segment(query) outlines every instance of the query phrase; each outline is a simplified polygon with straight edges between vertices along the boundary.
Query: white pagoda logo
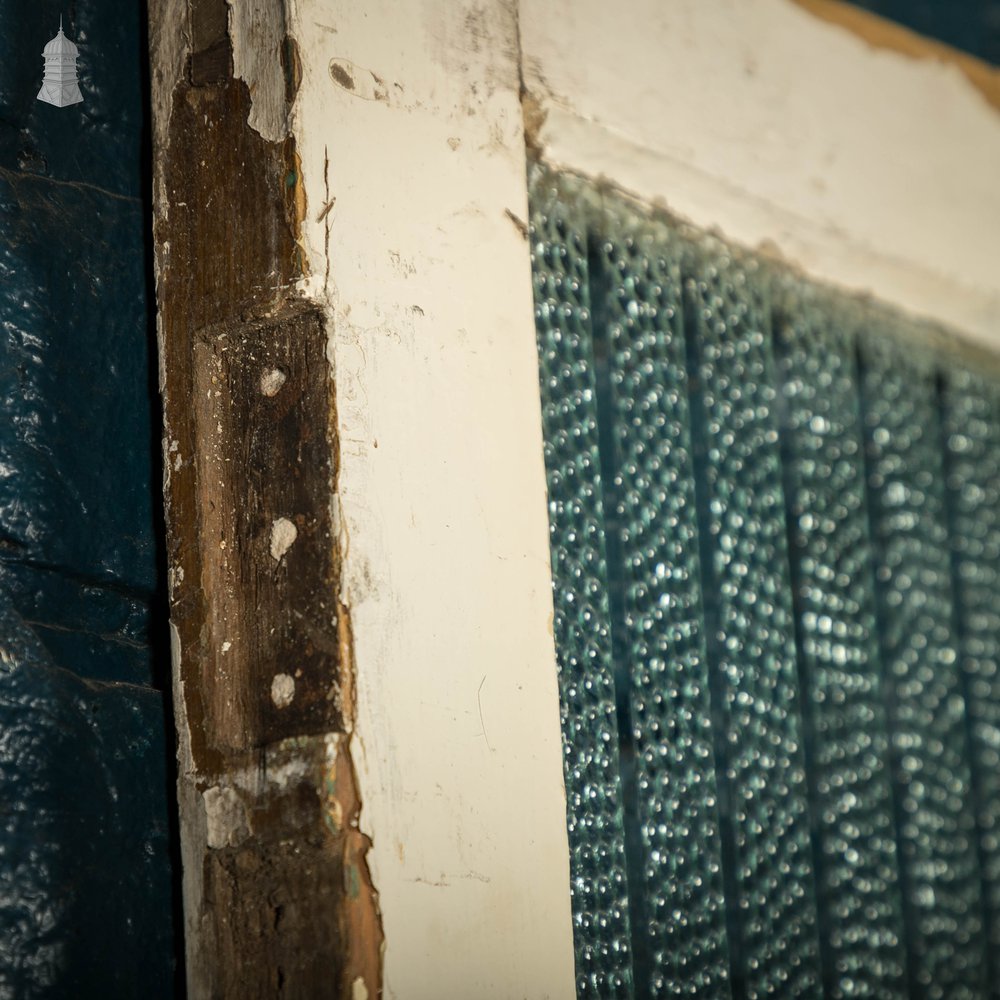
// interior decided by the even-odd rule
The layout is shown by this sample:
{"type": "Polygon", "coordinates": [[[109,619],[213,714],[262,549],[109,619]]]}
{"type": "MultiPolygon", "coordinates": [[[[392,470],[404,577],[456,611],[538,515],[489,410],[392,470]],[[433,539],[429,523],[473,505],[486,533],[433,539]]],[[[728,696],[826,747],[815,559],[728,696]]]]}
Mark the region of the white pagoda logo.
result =
{"type": "Polygon", "coordinates": [[[78,47],[63,34],[61,17],[58,35],[46,44],[43,51],[44,65],[44,76],[42,86],[37,96],[38,100],[61,108],[83,102],[83,98],[78,83],[76,64],[78,55],[78,47]]]}

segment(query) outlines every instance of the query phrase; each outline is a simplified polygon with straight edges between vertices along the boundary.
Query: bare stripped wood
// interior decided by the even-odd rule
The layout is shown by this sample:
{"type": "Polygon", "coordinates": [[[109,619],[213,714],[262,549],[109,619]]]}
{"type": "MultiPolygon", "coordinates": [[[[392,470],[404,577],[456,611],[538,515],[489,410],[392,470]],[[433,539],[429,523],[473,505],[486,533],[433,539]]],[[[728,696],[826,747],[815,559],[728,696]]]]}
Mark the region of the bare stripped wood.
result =
{"type": "MultiPolygon", "coordinates": [[[[338,468],[333,384],[327,358],[323,313],[300,298],[295,286],[301,272],[297,227],[305,208],[294,141],[266,139],[249,124],[254,99],[246,82],[234,77],[230,11],[224,0],[152,0],[150,14],[154,120],[156,278],[165,428],[166,505],[174,655],[188,985],[192,998],[309,998],[380,995],[382,934],[377,898],[367,867],[368,840],[357,830],[360,805],[350,752],[353,672],[349,620],[338,596],[340,555],[330,513],[338,468]]],[[[294,99],[300,73],[294,44],[288,39],[270,55],[281,64],[285,105],[294,99]]],[[[282,0],[255,0],[254,14],[283,30],[282,0]]]]}

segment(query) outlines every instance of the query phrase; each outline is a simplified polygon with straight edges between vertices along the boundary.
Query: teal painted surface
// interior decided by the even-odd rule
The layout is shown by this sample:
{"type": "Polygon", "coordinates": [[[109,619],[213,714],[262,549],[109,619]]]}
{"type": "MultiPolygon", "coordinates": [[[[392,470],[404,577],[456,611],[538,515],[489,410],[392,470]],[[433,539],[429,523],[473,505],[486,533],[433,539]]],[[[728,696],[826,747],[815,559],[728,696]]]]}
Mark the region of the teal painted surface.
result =
{"type": "Polygon", "coordinates": [[[619,976],[634,997],[976,998],[996,995],[998,864],[1000,672],[997,649],[1000,494],[1000,364],[971,376],[958,353],[931,352],[927,330],[873,304],[861,304],[667,217],[648,214],[612,192],[535,168],[532,178],[532,240],[556,608],[580,996],[597,996],[602,976],[619,976]],[[628,912],[605,920],[583,827],[603,831],[602,850],[628,912]]]}
{"type": "Polygon", "coordinates": [[[162,600],[157,550],[155,442],[143,168],[146,49],[142,4],[103,0],[67,4],[0,0],[0,32],[6,40],[0,74],[0,391],[5,419],[0,426],[0,887],[0,998],[174,996],[174,903],[170,856],[170,796],[165,722],[162,600]],[[58,28],[61,13],[67,35],[79,45],[82,105],[61,109],[34,100],[41,83],[42,48],[58,28]]]}

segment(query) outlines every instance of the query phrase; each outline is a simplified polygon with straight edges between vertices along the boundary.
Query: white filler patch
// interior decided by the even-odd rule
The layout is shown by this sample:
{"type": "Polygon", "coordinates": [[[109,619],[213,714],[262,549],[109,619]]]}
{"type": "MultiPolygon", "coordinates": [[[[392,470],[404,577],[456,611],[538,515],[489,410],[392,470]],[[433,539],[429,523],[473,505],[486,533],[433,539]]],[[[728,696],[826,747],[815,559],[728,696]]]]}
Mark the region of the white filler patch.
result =
{"type": "Polygon", "coordinates": [[[293,677],[284,673],[280,673],[274,676],[271,686],[271,699],[278,708],[284,708],[291,704],[294,698],[295,690],[295,682],[293,677]]]}
{"type": "Polygon", "coordinates": [[[275,368],[268,371],[261,375],[260,382],[260,386],[262,394],[267,397],[272,398],[280,391],[287,379],[287,375],[279,369],[275,368]]]}
{"type": "Polygon", "coordinates": [[[293,522],[286,518],[279,518],[273,522],[272,526],[270,544],[270,554],[275,561],[280,561],[295,541],[297,537],[297,529],[293,522]]]}

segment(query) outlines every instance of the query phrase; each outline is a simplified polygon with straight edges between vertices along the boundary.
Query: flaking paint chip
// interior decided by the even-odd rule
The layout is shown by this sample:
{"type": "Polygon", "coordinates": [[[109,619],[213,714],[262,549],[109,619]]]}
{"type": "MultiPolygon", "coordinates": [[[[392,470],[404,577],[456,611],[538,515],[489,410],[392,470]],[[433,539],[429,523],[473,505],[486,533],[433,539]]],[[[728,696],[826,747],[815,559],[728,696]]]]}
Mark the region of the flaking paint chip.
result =
{"type": "Polygon", "coordinates": [[[280,562],[297,538],[297,529],[294,523],[287,518],[279,518],[274,521],[272,525],[270,543],[270,553],[275,562],[280,562]]]}

